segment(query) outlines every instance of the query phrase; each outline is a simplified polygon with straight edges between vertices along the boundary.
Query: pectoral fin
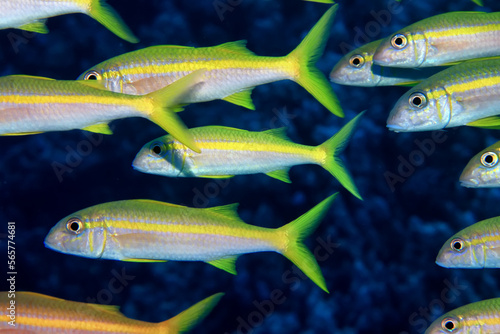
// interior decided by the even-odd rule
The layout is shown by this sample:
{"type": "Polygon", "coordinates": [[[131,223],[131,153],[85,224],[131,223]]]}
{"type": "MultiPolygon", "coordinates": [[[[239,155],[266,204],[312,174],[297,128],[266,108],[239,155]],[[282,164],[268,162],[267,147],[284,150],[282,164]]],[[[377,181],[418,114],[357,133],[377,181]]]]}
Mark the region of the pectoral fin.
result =
{"type": "Polygon", "coordinates": [[[255,110],[255,106],[252,101],[251,94],[253,87],[233,94],[225,97],[222,100],[232,103],[236,105],[244,107],[251,110],[255,110]]]}
{"type": "Polygon", "coordinates": [[[207,263],[234,275],[236,275],[237,274],[235,266],[235,260],[236,262],[238,256],[234,255],[236,256],[232,256],[220,259],[210,261],[206,261],[207,263]]]}

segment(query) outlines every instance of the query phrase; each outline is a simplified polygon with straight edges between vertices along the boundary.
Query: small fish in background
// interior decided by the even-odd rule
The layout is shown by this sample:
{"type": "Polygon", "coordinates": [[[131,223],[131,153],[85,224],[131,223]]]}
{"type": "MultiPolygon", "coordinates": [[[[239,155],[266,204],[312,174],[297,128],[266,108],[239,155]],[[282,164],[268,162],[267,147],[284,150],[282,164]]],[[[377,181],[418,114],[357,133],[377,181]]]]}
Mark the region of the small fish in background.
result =
{"type": "Polygon", "coordinates": [[[491,334],[496,334],[500,333],[500,298],[494,298],[471,303],[448,312],[434,321],[427,329],[424,334],[491,334]]]}
{"type": "Polygon", "coordinates": [[[474,188],[496,187],[500,187],[500,165],[498,164],[500,152],[500,140],[494,144],[488,147],[477,154],[470,160],[464,169],[459,179],[461,185],[465,187],[474,188]]]}
{"type": "Polygon", "coordinates": [[[124,333],[150,333],[154,334],[167,333],[171,334],[182,333],[191,329],[204,319],[216,305],[224,294],[218,293],[206,298],[170,319],[159,323],[151,323],[128,318],[120,312],[118,306],[104,305],[70,301],[50,296],[32,292],[15,292],[15,297],[10,297],[11,292],[0,292],[0,333],[83,333],[113,333],[117,334],[124,333]],[[9,325],[9,308],[11,300],[15,301],[15,327],[9,325]]]}
{"type": "MultiPolygon", "coordinates": [[[[484,6],[483,0],[471,0],[471,1],[480,6],[484,6]]],[[[403,0],[397,0],[396,1],[400,2],[403,0]]],[[[408,0],[410,1],[412,0],[408,0]]]]}
{"type": "Polygon", "coordinates": [[[49,32],[45,24],[45,19],[51,17],[67,14],[76,13],[82,13],[88,15],[100,23],[116,35],[121,38],[131,43],[139,43],[138,39],[130,30],[120,17],[116,11],[103,0],[4,0],[0,0],[0,29],[15,28],[44,34],[49,32]]]}
{"type": "Polygon", "coordinates": [[[377,40],[364,45],[349,53],[342,57],[332,70],[330,74],[330,80],[335,83],[343,85],[366,87],[404,85],[409,86],[414,85],[423,80],[435,74],[443,68],[410,69],[378,66],[373,63],[373,56],[378,46],[384,40],[377,40]]]}
{"type": "Polygon", "coordinates": [[[97,82],[52,80],[48,78],[19,75],[0,77],[0,135],[19,135],[32,134],[50,131],[60,131],[77,129],[106,134],[113,134],[109,128],[108,123],[113,120],[129,117],[143,117],[152,121],[194,150],[199,151],[185,126],[176,114],[183,97],[202,84],[203,71],[196,71],[173,84],[160,90],[144,96],[129,95],[112,92],[102,89],[102,84],[97,82]]]}
{"type": "Polygon", "coordinates": [[[192,177],[223,178],[246,174],[263,173],[279,180],[290,183],[288,171],[292,166],[303,164],[318,164],[330,172],[347,189],[357,198],[362,199],[349,173],[338,156],[344,149],[347,144],[364,112],[362,112],[345,125],[341,130],[321,145],[315,146],[300,145],[292,142],[285,134],[285,128],[280,128],[257,132],[219,126],[210,126],[195,128],[188,130],[194,139],[196,146],[200,148],[201,153],[194,152],[168,135],[156,139],[144,145],[137,155],[132,164],[134,169],[147,173],[171,177],[192,177]]]}
{"type": "Polygon", "coordinates": [[[421,131],[428,131],[460,126],[464,125],[485,128],[500,128],[500,122],[500,92],[500,57],[488,59],[472,60],[448,68],[430,77],[411,89],[399,99],[391,111],[387,121],[387,126],[390,130],[398,132],[421,131]]]}
{"type": "Polygon", "coordinates": [[[450,12],[427,18],[404,28],[387,38],[378,47],[373,57],[374,63],[381,66],[414,68],[444,65],[450,65],[455,62],[478,58],[482,58],[500,55],[500,12],[491,13],[477,12],[450,12]]]}
{"type": "Polygon", "coordinates": [[[460,231],[448,239],[439,251],[436,262],[439,266],[447,268],[500,268],[500,217],[496,217],[487,219],[474,224],[460,231]]]}
{"type": "Polygon", "coordinates": [[[232,274],[236,274],[235,261],[240,254],[256,252],[272,251],[282,254],[290,260],[324,291],[328,292],[325,281],[318,264],[312,253],[304,246],[303,239],[313,232],[322,220],[338,193],[328,197],[309,211],[285,226],[275,229],[248,225],[241,220],[236,211],[237,204],[199,209],[150,200],[128,200],[104,203],[84,209],[62,219],[50,230],[45,240],[45,246],[59,252],[91,258],[107,259],[137,262],[192,261],[203,261],[232,274]]]}
{"type": "Polygon", "coordinates": [[[221,99],[252,110],[256,109],[251,98],[252,89],[256,86],[277,81],[288,79],[296,82],[302,86],[330,111],[340,117],[345,116],[332,88],[325,76],[316,68],[315,64],[324,50],[338,5],[333,5],[321,18],[295,50],[285,57],[268,57],[258,56],[246,48],[246,41],[231,42],[211,47],[193,47],[165,45],[154,46],[120,55],[98,64],[80,75],[77,79],[90,80],[102,80],[105,87],[111,91],[139,95],[146,94],[166,86],[197,69],[206,69],[205,83],[201,89],[195,91],[182,101],[187,104],[221,99]]]}

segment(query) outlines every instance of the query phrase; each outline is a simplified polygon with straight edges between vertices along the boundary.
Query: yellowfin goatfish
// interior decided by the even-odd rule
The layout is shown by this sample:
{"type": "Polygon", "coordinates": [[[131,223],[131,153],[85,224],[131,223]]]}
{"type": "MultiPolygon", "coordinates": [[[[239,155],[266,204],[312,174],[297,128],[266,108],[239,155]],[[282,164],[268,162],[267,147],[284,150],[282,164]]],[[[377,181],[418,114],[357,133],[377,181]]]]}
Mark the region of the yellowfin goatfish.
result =
{"type": "Polygon", "coordinates": [[[81,75],[78,79],[93,80],[103,80],[106,88],[113,91],[140,95],[148,93],[170,84],[194,70],[201,69],[207,70],[203,86],[185,98],[183,103],[193,103],[221,99],[253,110],[255,108],[251,99],[251,92],[254,87],[263,84],[288,79],[299,83],[329,110],[340,117],[344,115],[331,86],[325,76],[315,67],[315,63],[323,52],[338,4],[327,11],[295,50],[285,57],[267,57],[257,56],[247,49],[244,41],[231,42],[212,47],[203,47],[199,48],[167,45],[150,47],[118,56],[98,64],[81,75]]]}
{"type": "Polygon", "coordinates": [[[85,257],[140,262],[159,262],[168,260],[189,261],[203,261],[236,275],[235,262],[238,255],[246,253],[272,251],[282,254],[289,259],[323,290],[327,291],[325,280],[313,255],[303,244],[303,239],[313,232],[338,194],[333,194],[303,215],[281,228],[273,229],[249,225],[243,222],[236,213],[237,204],[201,209],[148,200],[129,200],[105,203],[84,209],[62,219],[50,231],[45,240],[46,247],[61,252],[85,257]]]}
{"type": "Polygon", "coordinates": [[[496,217],[481,221],[466,228],[457,233],[447,240],[440,250],[437,257],[436,262],[440,266],[448,268],[500,268],[500,217],[496,217]]]}
{"type": "Polygon", "coordinates": [[[260,132],[255,132],[220,126],[211,126],[195,128],[188,130],[193,137],[196,145],[202,150],[200,154],[194,152],[183,145],[169,135],[158,138],[144,145],[132,164],[134,168],[142,172],[172,177],[205,177],[222,178],[245,174],[264,173],[270,176],[289,183],[288,171],[291,166],[302,164],[317,164],[328,170],[345,187],[358,198],[362,199],[351,177],[338,156],[346,145],[361,117],[362,113],[348,123],[341,130],[328,140],[319,146],[309,146],[293,143],[287,137],[283,128],[273,129],[260,132]]]}
{"type": "Polygon", "coordinates": [[[47,78],[16,75],[12,76],[0,77],[0,135],[18,135],[38,133],[42,132],[78,129],[107,134],[112,133],[107,124],[112,120],[129,117],[141,117],[149,119],[157,124],[194,150],[199,151],[184,125],[175,112],[184,96],[197,87],[202,84],[200,80],[204,75],[203,71],[197,71],[172,85],[144,96],[127,95],[108,91],[102,88],[101,84],[96,82],[51,80],[47,78]]]}
{"type": "Polygon", "coordinates": [[[90,16],[99,22],[116,35],[125,40],[132,43],[137,43],[138,39],[133,34],[112,7],[106,4],[104,0],[0,0],[0,29],[11,28],[15,28],[40,33],[49,33],[43,20],[49,17],[73,13],[82,13],[90,16]]]}
{"type": "Polygon", "coordinates": [[[381,43],[374,56],[374,63],[381,66],[406,67],[414,68],[443,65],[466,60],[500,55],[500,12],[491,13],[475,12],[449,12],[422,20],[400,30],[381,43]]]}
{"type": "Polygon", "coordinates": [[[480,127],[493,128],[500,126],[500,118],[494,115],[500,114],[500,59],[475,60],[468,61],[444,70],[430,77],[411,89],[399,99],[388,118],[387,125],[389,129],[397,132],[434,130],[465,125],[480,127]]]}
{"type": "Polygon", "coordinates": [[[500,333],[500,298],[495,298],[468,304],[453,310],[436,319],[423,334],[496,334],[500,333]]]}
{"type": "Polygon", "coordinates": [[[500,155],[500,141],[499,141],[483,150],[474,156],[465,167],[459,179],[461,185],[465,187],[476,188],[481,187],[500,187],[500,165],[498,164],[500,155]]]}
{"type": "MultiPolygon", "coordinates": [[[[470,0],[473,2],[478,5],[483,6],[484,6],[483,0],[470,0]]],[[[403,0],[397,0],[396,1],[400,2],[403,0]]]]}
{"type": "Polygon", "coordinates": [[[373,56],[377,48],[382,41],[381,39],[362,46],[355,50],[347,54],[335,65],[330,74],[330,80],[335,83],[344,85],[368,87],[381,86],[406,85],[413,85],[425,79],[441,70],[434,68],[418,69],[395,68],[379,66],[373,63],[373,56]]]}
{"type": "Polygon", "coordinates": [[[189,330],[206,317],[223,295],[223,293],[215,294],[201,301],[170,319],[159,323],[151,323],[128,318],[120,312],[118,306],[104,305],[70,301],[32,292],[0,292],[0,332],[15,333],[89,333],[118,333],[149,333],[153,334],[166,333],[170,334],[181,333],[189,330]],[[11,311],[14,310],[15,326],[9,325],[11,311]]]}

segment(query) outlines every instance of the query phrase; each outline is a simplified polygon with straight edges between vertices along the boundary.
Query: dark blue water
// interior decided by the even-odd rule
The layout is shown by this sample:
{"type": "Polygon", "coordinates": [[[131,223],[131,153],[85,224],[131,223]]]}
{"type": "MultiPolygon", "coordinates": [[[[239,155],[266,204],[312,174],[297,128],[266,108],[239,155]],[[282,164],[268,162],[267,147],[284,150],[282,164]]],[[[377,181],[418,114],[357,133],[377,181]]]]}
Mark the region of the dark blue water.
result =
{"type": "MultiPolygon", "coordinates": [[[[440,247],[453,233],[479,220],[500,215],[498,189],[465,189],[457,183],[462,169],[475,153],[498,140],[499,132],[463,127],[443,132],[434,138],[431,132],[398,134],[387,131],[384,123],[395,101],[406,91],[406,87],[364,88],[332,85],[347,116],[343,120],[331,114],[297,84],[287,81],[257,87],[252,94],[257,110],[252,112],[220,100],[188,106],[180,115],[188,126],[221,125],[256,130],[285,126],[292,141],[310,145],[320,144],[362,110],[368,110],[343,156],[365,201],[357,200],[320,166],[306,165],[291,168],[291,185],[263,175],[240,176],[224,182],[205,179],[176,179],[138,173],[131,168],[131,162],[143,144],[164,133],[158,126],[144,119],[129,119],[112,122],[115,135],[103,137],[80,131],[46,133],[41,135],[0,138],[0,226],[5,234],[8,220],[16,223],[16,289],[38,292],[70,300],[120,305],[128,317],[154,322],[165,320],[209,295],[221,291],[227,293],[220,303],[192,333],[422,333],[431,321],[446,311],[471,302],[500,296],[497,270],[447,270],[433,263],[440,247]],[[237,263],[238,277],[203,263],[176,262],[148,264],[86,259],[46,250],[42,241],[51,227],[64,216],[91,205],[115,200],[145,198],[192,206],[205,207],[240,202],[239,214],[246,223],[274,228],[288,223],[337,190],[341,194],[307,244],[315,252],[331,293],[327,294],[294,269],[290,261],[276,253],[260,253],[241,256],[237,263]],[[387,182],[388,172],[400,176],[395,182],[387,182]],[[57,173],[53,166],[67,167],[57,173]]],[[[118,54],[157,44],[209,46],[245,38],[249,49],[259,55],[280,56],[292,51],[329,6],[295,0],[119,1],[109,1],[141,40],[136,46],[123,41],[85,15],[66,15],[48,20],[49,35],[30,34],[17,30],[0,30],[0,75],[21,74],[44,76],[59,79],[73,79],[93,65],[118,54]]],[[[450,11],[483,9],[466,0],[413,0],[404,2],[347,0],[340,3],[327,48],[317,65],[326,75],[347,49],[388,35],[398,29],[426,17],[450,11]]],[[[485,11],[500,11],[499,1],[486,0],[485,11]]],[[[2,247],[0,267],[6,279],[7,253],[2,247]]]]}

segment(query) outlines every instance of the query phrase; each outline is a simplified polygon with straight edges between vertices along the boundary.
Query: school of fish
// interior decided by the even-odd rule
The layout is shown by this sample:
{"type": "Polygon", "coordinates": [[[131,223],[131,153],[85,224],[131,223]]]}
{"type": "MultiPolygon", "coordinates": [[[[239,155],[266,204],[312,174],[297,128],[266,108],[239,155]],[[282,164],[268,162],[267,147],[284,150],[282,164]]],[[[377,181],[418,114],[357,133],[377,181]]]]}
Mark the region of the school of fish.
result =
{"type": "MultiPolygon", "coordinates": [[[[394,105],[387,118],[387,129],[398,132],[432,131],[461,126],[468,126],[500,130],[500,12],[450,12],[429,17],[399,30],[386,38],[368,43],[346,54],[333,68],[329,79],[336,84],[366,87],[387,86],[408,86],[412,87],[394,105]]],[[[481,221],[458,232],[446,241],[437,255],[436,264],[446,268],[500,268],[500,216],[481,221]]],[[[500,333],[500,302],[497,298],[469,304],[447,313],[434,321],[424,333],[500,333]]],[[[490,187],[500,187],[500,141],[477,153],[465,167],[459,179],[460,185],[471,188],[490,187]]],[[[473,1],[483,7],[482,1],[473,1]]]]}
{"type": "MultiPolygon", "coordinates": [[[[226,178],[241,175],[262,173],[290,184],[288,170],[295,165],[315,164],[324,168],[357,199],[363,198],[340,157],[365,112],[361,112],[323,143],[315,146],[297,144],[288,139],[284,128],[256,132],[214,125],[188,129],[177,114],[188,104],[222,100],[254,111],[251,93],[256,86],[283,80],[294,80],[334,116],[345,117],[330,82],[315,65],[325,50],[338,6],[330,0],[310,0],[331,5],[296,48],[286,55],[279,57],[258,56],[246,48],[245,40],[206,47],[157,45],[118,55],[89,68],[75,80],[57,80],[20,74],[0,77],[0,135],[32,135],[49,131],[83,130],[104,134],[113,134],[108,124],[115,119],[141,117],[152,121],[168,133],[145,144],[132,162],[132,167],[140,172],[171,177],[226,178]]],[[[397,132],[433,131],[462,125],[500,130],[500,13],[470,12],[450,12],[423,19],[395,32],[386,38],[369,43],[345,55],[330,71],[330,81],[336,84],[370,87],[399,85],[412,87],[395,103],[387,118],[387,129],[397,132]]],[[[313,254],[304,244],[304,239],[313,233],[336,198],[336,192],[290,223],[274,229],[247,224],[237,215],[237,203],[201,209],[146,199],[133,199],[97,204],[64,217],[51,228],[44,241],[46,247],[59,252],[88,258],[138,262],[202,261],[236,275],[236,259],[242,254],[270,251],[280,253],[292,262],[323,291],[328,292],[327,283],[313,254]]],[[[31,333],[43,332],[180,333],[191,329],[215,307],[223,293],[214,294],[172,318],[156,324],[126,318],[116,307],[65,300],[33,292],[0,292],[0,329],[31,333]],[[14,299],[18,306],[16,325],[8,324],[8,308],[14,299]]],[[[82,13],[90,16],[123,40],[134,43],[139,41],[113,8],[101,0],[0,0],[0,29],[14,28],[39,33],[48,33],[44,20],[63,14],[82,13]]],[[[479,222],[458,232],[446,241],[437,255],[436,264],[447,268],[500,268],[500,216],[479,222]]],[[[491,299],[463,306],[443,315],[430,325],[426,333],[496,333],[500,331],[500,300],[491,299]]],[[[500,141],[474,155],[460,177],[460,185],[471,188],[500,186],[500,141]]]]}

